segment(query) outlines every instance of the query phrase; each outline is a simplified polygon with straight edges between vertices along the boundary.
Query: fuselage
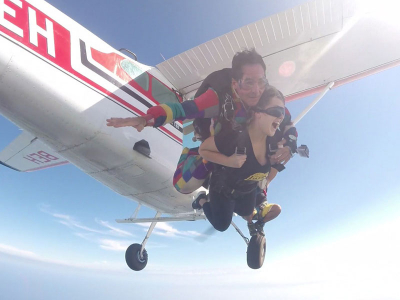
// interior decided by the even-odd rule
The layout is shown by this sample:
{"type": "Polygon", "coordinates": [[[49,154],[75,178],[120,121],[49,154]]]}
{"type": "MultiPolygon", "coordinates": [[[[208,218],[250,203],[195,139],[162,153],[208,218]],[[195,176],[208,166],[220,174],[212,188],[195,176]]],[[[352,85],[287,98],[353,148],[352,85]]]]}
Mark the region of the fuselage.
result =
{"type": "Polygon", "coordinates": [[[0,113],[15,124],[38,138],[67,160],[88,174],[119,193],[162,212],[177,213],[190,211],[190,198],[175,191],[172,185],[172,176],[182,148],[182,123],[176,122],[156,129],[147,127],[140,134],[133,128],[114,129],[106,126],[106,119],[112,117],[132,117],[145,114],[148,108],[163,102],[183,101],[173,90],[172,84],[156,69],[139,63],[119,52],[44,1],[0,0],[0,113]],[[139,140],[147,140],[151,151],[150,158],[132,149],[139,140]]]}

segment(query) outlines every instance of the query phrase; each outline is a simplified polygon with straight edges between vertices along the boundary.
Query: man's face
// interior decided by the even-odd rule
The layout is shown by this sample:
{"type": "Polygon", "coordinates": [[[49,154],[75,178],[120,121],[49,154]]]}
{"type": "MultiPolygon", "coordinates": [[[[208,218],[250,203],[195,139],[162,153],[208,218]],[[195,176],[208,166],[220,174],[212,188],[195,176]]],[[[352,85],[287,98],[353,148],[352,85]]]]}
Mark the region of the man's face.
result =
{"type": "Polygon", "coordinates": [[[241,100],[248,106],[253,106],[257,104],[260,98],[266,87],[266,83],[265,74],[263,67],[259,64],[247,64],[242,67],[243,77],[238,81],[232,78],[233,86],[241,100]]]}

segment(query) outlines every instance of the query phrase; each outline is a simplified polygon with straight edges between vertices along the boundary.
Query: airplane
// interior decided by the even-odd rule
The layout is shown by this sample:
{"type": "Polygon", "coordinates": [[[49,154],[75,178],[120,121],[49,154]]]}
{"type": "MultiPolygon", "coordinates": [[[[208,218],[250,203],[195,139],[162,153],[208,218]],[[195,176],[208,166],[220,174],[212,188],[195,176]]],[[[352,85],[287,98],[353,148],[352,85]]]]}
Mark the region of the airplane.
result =
{"type": "MultiPolygon", "coordinates": [[[[132,244],[127,250],[125,256],[128,266],[138,272],[147,265],[148,255],[145,246],[157,222],[176,221],[192,221],[204,219],[204,215],[191,208],[191,196],[178,193],[172,186],[172,177],[185,139],[193,129],[182,122],[175,122],[156,129],[146,128],[140,133],[128,128],[114,130],[106,126],[105,120],[111,117],[131,117],[145,114],[149,107],[166,102],[181,102],[191,98],[205,77],[213,71],[230,66],[233,55],[240,50],[254,48],[262,55],[267,67],[267,79],[282,91],[288,102],[318,93],[316,99],[293,121],[296,123],[331,89],[400,64],[400,51],[399,23],[376,9],[365,6],[366,1],[348,0],[313,0],[232,31],[173,57],[153,67],[140,63],[131,51],[124,49],[116,50],[54,7],[42,0],[0,0],[0,113],[24,131],[0,153],[0,164],[17,171],[30,172],[71,163],[116,192],[139,203],[131,217],[116,221],[120,223],[152,222],[142,244],[132,244]],[[154,218],[137,218],[142,204],[157,211],[154,218]]],[[[265,239],[251,242],[232,224],[248,245],[248,264],[256,268],[261,267],[265,256],[265,239]]]]}

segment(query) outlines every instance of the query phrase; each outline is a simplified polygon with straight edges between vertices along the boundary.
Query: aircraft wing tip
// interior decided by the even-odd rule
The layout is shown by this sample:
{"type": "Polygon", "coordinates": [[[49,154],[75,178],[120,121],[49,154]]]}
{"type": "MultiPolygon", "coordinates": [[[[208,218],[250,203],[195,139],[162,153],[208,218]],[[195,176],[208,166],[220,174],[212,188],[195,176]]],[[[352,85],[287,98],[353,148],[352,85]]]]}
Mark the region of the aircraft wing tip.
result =
{"type": "Polygon", "coordinates": [[[6,167],[16,171],[21,172],[21,170],[15,168],[1,161],[0,160],[0,165],[2,165],[6,167]]]}

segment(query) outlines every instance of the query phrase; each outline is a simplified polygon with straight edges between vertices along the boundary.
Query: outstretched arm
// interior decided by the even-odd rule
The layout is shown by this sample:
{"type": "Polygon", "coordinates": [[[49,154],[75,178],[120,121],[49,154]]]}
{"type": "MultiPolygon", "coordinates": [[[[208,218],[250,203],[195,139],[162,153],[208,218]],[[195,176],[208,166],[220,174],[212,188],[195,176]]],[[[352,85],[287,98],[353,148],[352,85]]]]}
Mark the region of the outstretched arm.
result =
{"type": "Polygon", "coordinates": [[[193,100],[188,100],[181,103],[168,103],[159,105],[149,108],[146,115],[132,118],[111,118],[107,120],[107,126],[118,127],[132,126],[140,132],[146,126],[160,127],[175,120],[179,120],[199,118],[212,118],[218,116],[219,110],[219,99],[217,93],[212,89],[208,89],[206,92],[193,100]]]}
{"type": "Polygon", "coordinates": [[[107,122],[107,126],[118,128],[121,127],[127,127],[131,126],[137,129],[138,132],[141,132],[147,124],[147,122],[145,118],[141,116],[140,117],[124,118],[111,118],[106,120],[107,122]]]}

